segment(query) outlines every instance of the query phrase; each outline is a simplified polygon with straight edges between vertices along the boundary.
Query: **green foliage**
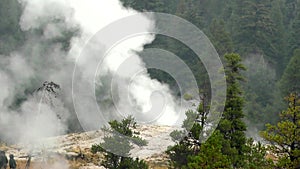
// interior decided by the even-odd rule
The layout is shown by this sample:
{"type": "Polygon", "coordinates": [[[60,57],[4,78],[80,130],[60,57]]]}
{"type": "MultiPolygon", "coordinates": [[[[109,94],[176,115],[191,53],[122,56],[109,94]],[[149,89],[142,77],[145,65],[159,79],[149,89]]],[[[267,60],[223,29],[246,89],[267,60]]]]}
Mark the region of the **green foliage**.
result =
{"type": "Polygon", "coordinates": [[[179,0],[178,5],[177,4],[175,15],[176,15],[185,19],[191,22],[197,26],[199,27],[203,27],[203,17],[205,13],[205,9],[200,5],[201,3],[201,1],[187,0],[179,0]]]}
{"type": "Polygon", "coordinates": [[[226,168],[230,168],[231,166],[230,161],[227,155],[222,154],[222,145],[223,137],[220,133],[219,131],[216,131],[206,142],[201,145],[199,153],[197,155],[188,157],[188,164],[186,168],[193,169],[207,169],[226,168]]]}
{"type": "Polygon", "coordinates": [[[169,149],[165,152],[168,154],[171,161],[171,166],[177,169],[180,169],[186,167],[188,163],[188,157],[196,155],[196,154],[189,143],[181,140],[181,141],[174,146],[167,148],[169,149]]]}
{"type": "Polygon", "coordinates": [[[264,53],[268,56],[274,54],[274,48],[272,45],[272,39],[274,31],[274,26],[273,22],[271,18],[271,0],[248,0],[240,1],[236,0],[235,3],[234,10],[236,17],[234,41],[236,46],[238,47],[240,53],[244,54],[249,53],[264,53]]]}
{"type": "MultiPolygon", "coordinates": [[[[189,67],[193,74],[199,87],[199,89],[204,87],[204,83],[209,81],[208,78],[206,70],[204,66],[196,54],[185,45],[178,41],[177,40],[160,35],[157,35],[156,38],[151,45],[148,45],[144,47],[147,48],[161,48],[168,51],[173,53],[181,59],[189,67]]],[[[162,71],[155,69],[150,69],[149,72],[151,78],[157,79],[162,82],[165,83],[169,84],[170,88],[173,89],[174,93],[178,93],[180,92],[176,82],[171,76],[166,73],[163,73],[162,71]]],[[[158,63],[156,64],[163,63],[167,63],[172,66],[172,60],[171,60],[167,58],[167,61],[164,57],[160,57],[161,61],[160,60],[156,61],[158,63]]],[[[144,60],[146,65],[149,64],[147,61],[152,59],[147,59],[145,58],[150,56],[144,56],[143,52],[141,52],[140,55],[144,60]]],[[[187,86],[184,88],[189,88],[191,85],[189,80],[188,80],[184,82],[183,86],[187,86]]],[[[185,77],[186,75],[184,71],[179,71],[175,70],[180,74],[181,77],[185,77]]],[[[182,91],[185,92],[189,92],[187,91],[182,91]]]]}
{"type": "MultiPolygon", "coordinates": [[[[206,9],[204,5],[203,7],[201,2],[193,0],[177,0],[173,1],[165,0],[153,0],[149,1],[129,0],[121,0],[126,7],[131,7],[140,11],[150,10],[151,11],[169,12],[176,15],[186,19],[194,24],[199,27],[203,25],[202,20],[202,15],[206,13],[202,11],[206,9]],[[161,8],[166,8],[162,10],[161,8]]],[[[193,73],[198,84],[199,88],[203,88],[205,82],[209,82],[206,70],[202,63],[194,52],[188,47],[177,40],[167,37],[161,35],[157,35],[154,41],[150,45],[146,45],[145,48],[160,48],[169,51],[173,53],[186,63],[193,73]]],[[[150,69],[149,72],[151,78],[157,79],[163,83],[167,83],[176,95],[179,93],[179,89],[176,85],[176,81],[166,74],[159,70],[154,69],[150,69]]],[[[172,61],[168,60],[164,63],[172,65],[172,61]]],[[[144,57],[142,51],[140,55],[143,59],[144,57]]],[[[146,59],[144,59],[146,65],[148,64],[146,59]]],[[[181,25],[177,25],[180,27],[185,28],[181,25]]],[[[187,79],[186,83],[190,83],[187,79]]],[[[182,76],[185,77],[184,73],[182,76]]],[[[184,84],[186,86],[190,86],[185,84],[184,84]]],[[[187,92],[186,90],[182,92],[187,92]]],[[[159,63],[161,62],[157,61],[159,63]]]]}
{"type": "Polygon", "coordinates": [[[182,168],[187,166],[188,164],[188,159],[186,159],[190,156],[195,156],[199,150],[201,135],[202,130],[203,132],[203,128],[206,123],[206,119],[207,113],[205,113],[203,108],[203,104],[200,104],[197,110],[197,112],[190,110],[189,109],[186,113],[186,118],[183,122],[182,127],[185,130],[181,131],[176,130],[170,133],[170,135],[174,141],[177,141],[176,145],[168,148],[166,152],[169,156],[171,160],[171,165],[176,168],[182,168]],[[201,123],[201,120],[198,122],[199,119],[203,119],[203,123],[201,123]]]}
{"type": "Polygon", "coordinates": [[[245,70],[244,66],[241,62],[241,57],[237,54],[226,54],[225,56],[226,62],[226,66],[225,71],[227,82],[227,93],[225,106],[224,111],[222,115],[223,116],[219,123],[218,128],[223,136],[224,138],[223,147],[222,152],[229,157],[234,167],[242,167],[244,159],[243,155],[244,153],[244,148],[246,141],[246,137],[244,132],[246,131],[246,126],[242,119],[244,118],[243,108],[244,102],[242,95],[242,91],[241,91],[239,82],[243,80],[241,73],[241,71],[245,70]]]}
{"type": "Polygon", "coordinates": [[[198,112],[192,111],[193,110],[188,110],[186,113],[186,118],[183,122],[183,123],[182,127],[187,131],[191,130],[192,128],[195,124],[195,120],[196,120],[198,116],[198,112]]]}
{"type": "Polygon", "coordinates": [[[214,19],[210,26],[210,32],[211,36],[210,40],[211,40],[219,55],[222,56],[226,54],[227,53],[232,53],[233,51],[233,45],[232,40],[229,33],[225,30],[225,24],[223,20],[218,21],[218,20],[214,19]]]}
{"type": "Polygon", "coordinates": [[[274,52],[274,54],[268,54],[268,60],[270,60],[276,67],[276,72],[278,77],[280,77],[286,65],[286,58],[288,54],[288,43],[286,43],[288,36],[289,32],[286,31],[288,30],[284,24],[284,12],[283,5],[284,7],[283,1],[277,0],[275,1],[271,1],[271,11],[270,16],[272,20],[273,24],[273,29],[272,40],[271,44],[274,52]]]}
{"type": "Polygon", "coordinates": [[[112,169],[121,169],[125,168],[134,169],[144,169],[149,168],[144,161],[137,159],[133,160],[130,156],[130,150],[134,147],[132,147],[131,143],[135,144],[139,146],[144,146],[148,143],[137,135],[140,134],[133,131],[136,127],[136,123],[132,117],[127,117],[129,118],[124,119],[120,122],[114,120],[109,122],[110,128],[101,129],[109,134],[103,138],[103,142],[97,145],[93,145],[91,149],[92,153],[100,152],[105,153],[105,158],[102,164],[104,167],[112,169]]]}
{"type": "MultiPolygon", "coordinates": [[[[291,28],[291,33],[292,31],[290,38],[290,51],[293,51],[297,49],[298,48],[300,48],[300,13],[299,11],[298,15],[293,22],[291,28]]],[[[299,4],[300,6],[300,1],[299,4]]]]}
{"type": "Polygon", "coordinates": [[[171,132],[170,135],[170,136],[175,143],[176,141],[179,142],[185,135],[183,131],[175,130],[171,132]]]}
{"type": "MultiPolygon", "coordinates": [[[[250,59],[253,55],[258,55],[263,57],[266,64],[275,69],[275,76],[271,71],[265,69],[261,69],[250,75],[249,84],[245,90],[247,101],[247,119],[250,126],[262,128],[264,122],[268,122],[275,123],[278,118],[274,113],[277,112],[280,104],[276,99],[277,95],[277,87],[275,84],[282,75],[285,68],[292,55],[293,51],[299,47],[300,27],[300,4],[298,0],[235,0],[231,1],[227,0],[222,1],[218,0],[212,0],[208,1],[202,0],[177,0],[171,1],[163,0],[159,2],[156,0],[147,1],[129,0],[121,0],[131,7],[140,11],[162,11],[168,13],[174,14],[188,20],[202,30],[208,36],[218,52],[222,57],[225,53],[238,52],[246,59],[250,59]],[[250,84],[255,86],[249,88],[250,84]],[[269,76],[270,71],[273,76],[269,76]],[[163,4],[163,8],[159,5],[163,4]]],[[[195,59],[195,55],[185,46],[170,38],[157,36],[155,40],[149,47],[163,48],[179,56],[192,70],[196,78],[200,90],[205,88],[205,81],[208,81],[207,73],[199,60],[195,59]]],[[[162,73],[150,70],[150,76],[170,85],[171,89],[178,93],[178,89],[175,81],[162,73]]]]}
{"type": "Polygon", "coordinates": [[[137,159],[139,158],[134,159],[130,158],[124,158],[123,162],[122,160],[119,167],[119,168],[116,169],[148,169],[148,165],[142,160],[137,159]]]}
{"type": "MultiPolygon", "coordinates": [[[[244,116],[243,107],[246,113],[250,127],[261,127],[260,123],[270,122],[274,124],[278,117],[275,113],[280,108],[281,100],[278,95],[275,83],[281,78],[278,85],[282,94],[286,95],[292,92],[300,92],[299,83],[300,76],[299,72],[300,44],[300,0],[294,0],[182,0],[121,0],[122,5],[141,11],[150,11],[170,13],[184,18],[193,23],[207,34],[221,56],[227,53],[240,52],[247,60],[253,55],[262,55],[267,66],[261,65],[253,66],[245,75],[248,80],[244,86],[246,103],[242,97],[242,91],[239,83],[243,78],[240,71],[244,69],[240,57],[234,54],[226,55],[227,64],[226,73],[228,85],[226,106],[222,119],[218,128],[223,136],[222,140],[222,155],[226,156],[234,166],[238,166],[245,162],[244,167],[252,168],[251,163],[264,166],[262,162],[258,160],[264,152],[263,148],[251,143],[246,143],[244,133],[246,127],[242,120],[244,116]],[[274,73],[269,67],[276,68],[274,73]]],[[[16,0],[1,0],[0,5],[0,54],[6,55],[24,45],[25,35],[29,37],[42,35],[43,26],[38,29],[27,32],[22,32],[19,23],[22,12],[21,4],[16,0]]],[[[189,140],[198,140],[203,127],[207,122],[207,111],[200,109],[206,106],[201,105],[197,112],[189,111],[183,125],[184,131],[174,131],[171,135],[173,139],[177,141],[177,145],[173,147],[173,162],[178,162],[179,166],[188,166],[188,155],[193,162],[198,165],[198,161],[207,161],[204,156],[199,154],[200,144],[195,150],[189,141],[179,141],[189,132],[189,140]],[[196,118],[199,123],[194,123],[196,118]]],[[[158,35],[153,43],[145,46],[165,49],[177,55],[190,67],[196,78],[199,87],[202,91],[209,80],[206,71],[199,58],[188,47],[172,38],[168,38],[158,35]]],[[[139,138],[130,128],[135,128],[131,121],[126,120],[121,122],[114,121],[110,123],[112,129],[105,129],[110,135],[104,138],[102,145],[108,149],[128,156],[131,144],[146,145],[145,141],[139,138]],[[121,139],[120,134],[128,136],[128,140],[121,139]],[[114,145],[122,145],[121,149],[114,145]]],[[[70,48],[70,39],[80,31],[75,27],[68,31],[62,26],[62,36],[52,39],[42,40],[34,49],[26,50],[24,55],[37,55],[37,53],[48,53],[53,49],[49,48],[49,44],[59,44],[66,53],[70,48]]],[[[176,95],[180,95],[176,81],[165,72],[154,70],[149,70],[149,76],[169,85],[176,95]]],[[[123,169],[130,163],[139,165],[140,161],[125,157],[116,156],[106,151],[99,146],[93,146],[93,152],[101,151],[106,153],[108,158],[118,163],[122,161],[123,169]]],[[[97,100],[101,102],[103,108],[109,108],[112,104],[107,91],[96,90],[97,100]]],[[[32,91],[30,87],[26,87],[26,92],[16,94],[11,109],[17,109],[32,91]]],[[[285,154],[279,161],[278,166],[284,168],[288,168],[292,162],[289,155],[285,154]]],[[[51,20],[40,20],[45,25],[52,23],[64,25],[64,19],[55,18],[51,20]]],[[[202,146],[202,149],[206,149],[206,153],[219,148],[202,146]]],[[[102,85],[109,85],[110,79],[101,79],[102,85]]],[[[52,59],[50,56],[47,61],[32,64],[50,64],[52,59]]],[[[30,83],[35,83],[40,77],[35,77],[30,83]]],[[[290,124],[282,122],[281,127],[290,124]]],[[[212,138],[212,142],[218,143],[212,138]]],[[[21,85],[32,86],[28,84],[21,85]]]]}
{"type": "Polygon", "coordinates": [[[297,15],[297,11],[298,13],[297,9],[299,8],[298,4],[299,4],[298,0],[287,0],[283,1],[286,3],[284,4],[285,10],[285,23],[286,25],[290,25],[293,21],[297,15]]]}
{"type": "Polygon", "coordinates": [[[193,96],[187,93],[186,92],[183,96],[184,99],[188,101],[193,99],[193,96]]]}
{"type": "Polygon", "coordinates": [[[278,88],[276,84],[276,73],[274,69],[269,64],[265,62],[263,56],[256,56],[256,55],[251,58],[248,58],[244,63],[247,67],[247,71],[242,74],[246,77],[246,81],[242,83],[243,89],[245,92],[244,97],[245,95],[245,104],[244,108],[245,114],[248,124],[250,131],[257,128],[257,129],[262,130],[265,123],[276,123],[279,117],[276,112],[281,111],[281,100],[275,98],[278,98],[278,88]]]}
{"type": "Polygon", "coordinates": [[[289,102],[289,106],[287,110],[281,112],[280,116],[280,120],[276,125],[266,124],[267,129],[261,132],[261,136],[266,140],[272,144],[272,151],[281,156],[277,165],[278,167],[289,168],[299,168],[300,166],[300,109],[300,101],[299,94],[294,93],[285,98],[289,102]]]}
{"type": "MultiPolygon", "coordinates": [[[[231,166],[236,167],[244,167],[250,164],[246,162],[247,153],[246,138],[245,134],[246,126],[242,119],[244,117],[243,110],[244,101],[242,95],[242,91],[240,87],[240,81],[244,80],[241,71],[246,69],[242,63],[239,54],[225,54],[226,66],[225,70],[227,82],[227,95],[225,107],[225,111],[223,112],[223,116],[219,124],[218,128],[210,138],[206,142],[201,144],[201,133],[208,122],[207,119],[208,112],[206,106],[202,104],[199,105],[197,112],[189,111],[186,112],[187,119],[184,120],[182,127],[185,129],[192,127],[187,136],[173,147],[167,151],[175,168],[230,168],[231,166]]],[[[259,164],[259,163],[253,156],[261,155],[260,151],[248,150],[249,161],[259,164]]],[[[178,137],[181,133],[177,131],[172,133],[173,137],[178,137]]],[[[206,103],[204,99],[201,103],[206,103]]]]}
{"type": "Polygon", "coordinates": [[[288,95],[289,93],[293,93],[295,92],[300,93],[300,53],[300,49],[296,50],[295,50],[294,54],[286,68],[282,77],[279,83],[280,87],[280,89],[283,95],[288,95]]]}
{"type": "Polygon", "coordinates": [[[198,107],[196,112],[191,110],[186,111],[186,118],[183,122],[182,126],[181,127],[185,130],[181,131],[176,130],[170,133],[170,137],[171,136],[173,140],[177,140],[178,141],[184,137],[185,135],[189,134],[189,135],[192,139],[199,140],[201,137],[201,132],[202,132],[204,127],[207,123],[207,121],[208,111],[206,111],[203,105],[203,103],[200,103],[198,107]]]}
{"type": "Polygon", "coordinates": [[[274,167],[272,161],[268,160],[265,158],[267,154],[267,149],[265,145],[259,142],[255,143],[253,139],[251,138],[246,140],[248,141],[247,142],[245,148],[245,156],[246,158],[244,166],[245,169],[270,169],[274,167]]]}

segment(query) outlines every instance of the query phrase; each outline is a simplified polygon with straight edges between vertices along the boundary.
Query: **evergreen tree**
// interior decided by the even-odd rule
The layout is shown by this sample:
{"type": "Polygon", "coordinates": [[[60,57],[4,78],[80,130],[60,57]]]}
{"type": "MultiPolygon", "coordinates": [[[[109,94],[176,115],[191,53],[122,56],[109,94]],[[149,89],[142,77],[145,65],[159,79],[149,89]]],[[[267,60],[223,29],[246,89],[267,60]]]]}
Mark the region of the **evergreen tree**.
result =
{"type": "MultiPolygon", "coordinates": [[[[299,37],[299,33],[297,33],[296,33],[299,28],[299,21],[297,21],[300,17],[299,18],[300,1],[296,0],[284,0],[282,3],[283,19],[284,19],[285,31],[287,39],[285,40],[286,54],[284,62],[284,66],[286,66],[293,55],[294,50],[298,48],[296,45],[297,39],[297,34],[298,34],[299,37]],[[298,28],[297,26],[298,24],[298,28]]],[[[283,75],[281,74],[280,74],[281,76],[283,75]]]]}
{"type": "Polygon", "coordinates": [[[286,59],[288,50],[288,43],[286,43],[288,40],[288,32],[286,32],[287,28],[284,24],[284,15],[282,7],[283,6],[283,2],[278,0],[272,2],[271,14],[271,18],[273,23],[273,35],[272,39],[271,44],[274,50],[274,54],[270,55],[271,61],[277,65],[276,69],[277,75],[279,78],[281,76],[285,66],[286,66],[286,59]]]}
{"type": "Polygon", "coordinates": [[[291,52],[289,53],[291,53],[296,50],[298,47],[300,50],[300,11],[297,16],[292,25],[291,32],[292,32],[290,38],[290,44],[289,48],[291,52]]]}
{"type": "MultiPolygon", "coordinates": [[[[191,156],[195,156],[199,150],[200,144],[199,137],[200,139],[200,134],[203,128],[204,123],[196,123],[196,119],[201,119],[199,111],[203,111],[202,106],[199,106],[198,111],[199,112],[195,112],[189,109],[186,113],[187,118],[183,121],[183,123],[182,128],[185,130],[181,131],[175,130],[169,135],[171,136],[173,140],[177,142],[175,146],[169,147],[167,151],[166,152],[169,156],[171,160],[171,165],[176,168],[182,168],[188,165],[188,157],[191,156]]],[[[205,119],[204,115],[203,117],[203,121],[205,119]]]]}
{"type": "Polygon", "coordinates": [[[240,86],[240,82],[243,78],[240,71],[245,70],[244,66],[241,62],[241,57],[237,54],[225,54],[226,63],[227,61],[225,71],[227,83],[227,93],[225,106],[224,111],[222,115],[223,116],[218,126],[218,130],[220,130],[224,138],[223,146],[222,149],[223,153],[229,157],[234,167],[238,167],[242,166],[244,159],[243,155],[244,153],[244,148],[246,141],[246,137],[244,132],[246,131],[246,126],[242,119],[244,118],[243,108],[244,100],[242,96],[242,92],[240,86]]]}
{"type": "Polygon", "coordinates": [[[283,168],[300,168],[300,110],[300,98],[298,93],[292,93],[285,99],[288,101],[289,105],[287,110],[281,112],[280,117],[281,120],[276,125],[266,124],[267,129],[265,131],[261,132],[261,136],[272,144],[272,151],[278,153],[280,158],[276,166],[283,168]]]}
{"type": "Polygon", "coordinates": [[[105,167],[111,169],[121,169],[125,168],[132,169],[147,169],[148,167],[145,162],[138,159],[133,159],[129,157],[130,151],[133,147],[132,148],[131,142],[139,146],[144,146],[147,144],[145,140],[136,135],[140,134],[132,130],[136,128],[136,123],[133,118],[129,117],[124,119],[120,122],[116,121],[116,120],[109,122],[110,128],[105,128],[101,129],[105,132],[108,132],[108,136],[103,137],[104,142],[99,144],[93,145],[91,149],[93,153],[101,152],[105,154],[105,158],[102,164],[105,167]]]}
{"type": "Polygon", "coordinates": [[[247,80],[241,84],[244,90],[245,102],[244,110],[248,124],[249,131],[253,131],[253,129],[257,129],[262,130],[266,123],[272,123],[277,122],[278,119],[277,116],[274,116],[274,112],[278,112],[282,108],[278,108],[278,102],[274,102],[277,100],[275,96],[277,90],[276,81],[276,73],[274,69],[269,64],[265,62],[263,56],[258,57],[256,54],[252,58],[248,58],[244,63],[247,69],[243,74],[247,80]]]}
{"type": "Polygon", "coordinates": [[[189,156],[188,159],[188,163],[186,168],[191,169],[207,169],[226,168],[230,168],[231,164],[229,159],[227,155],[222,154],[222,140],[223,140],[222,136],[219,131],[215,131],[211,137],[204,143],[201,145],[199,153],[194,156],[189,156]]]}
{"type": "Polygon", "coordinates": [[[274,50],[276,49],[272,45],[272,39],[274,32],[274,25],[271,18],[271,4],[270,0],[246,0],[242,1],[236,0],[233,11],[234,15],[233,18],[235,19],[234,24],[234,43],[240,53],[244,54],[253,53],[258,53],[265,54],[268,56],[274,55],[274,50]]]}
{"type": "Polygon", "coordinates": [[[285,14],[285,23],[286,25],[290,25],[293,21],[297,15],[297,7],[298,3],[297,1],[299,0],[285,0],[285,9],[286,7],[285,14]]]}
{"type": "Polygon", "coordinates": [[[232,2],[231,8],[232,12],[231,18],[232,26],[232,34],[234,42],[234,44],[240,53],[244,53],[252,51],[255,47],[255,36],[253,36],[255,32],[255,16],[253,4],[249,0],[241,1],[236,0],[232,2]]]}
{"type": "Polygon", "coordinates": [[[274,167],[273,161],[268,159],[266,159],[267,151],[267,149],[264,144],[263,144],[259,142],[253,142],[255,141],[251,138],[250,138],[248,139],[247,139],[245,151],[245,163],[243,167],[245,169],[273,169],[274,167]]]}
{"type": "Polygon", "coordinates": [[[210,26],[210,38],[219,55],[222,56],[227,53],[229,53],[233,52],[233,46],[231,38],[229,34],[225,29],[225,25],[224,21],[221,20],[219,21],[215,19],[210,26]]]}
{"type": "Polygon", "coordinates": [[[176,15],[185,19],[189,21],[198,27],[202,29],[204,25],[205,9],[203,4],[203,0],[196,0],[198,1],[192,0],[179,0],[175,14],[176,15]]]}
{"type": "Polygon", "coordinates": [[[281,79],[279,83],[280,88],[283,95],[288,95],[289,93],[293,93],[295,92],[300,93],[300,71],[299,73],[300,67],[300,49],[296,49],[298,50],[295,50],[294,54],[286,68],[281,79]]]}
{"type": "Polygon", "coordinates": [[[204,128],[207,124],[208,109],[207,102],[207,98],[204,94],[202,101],[199,105],[196,112],[189,109],[186,113],[186,117],[188,117],[184,120],[182,125],[183,131],[179,131],[177,130],[173,131],[170,135],[171,136],[173,140],[177,142],[175,146],[169,147],[167,151],[166,152],[169,156],[171,160],[171,165],[176,168],[180,168],[187,167],[188,163],[188,157],[192,157],[197,155],[197,153],[202,150],[200,150],[202,136],[201,138],[201,135],[204,128]]]}

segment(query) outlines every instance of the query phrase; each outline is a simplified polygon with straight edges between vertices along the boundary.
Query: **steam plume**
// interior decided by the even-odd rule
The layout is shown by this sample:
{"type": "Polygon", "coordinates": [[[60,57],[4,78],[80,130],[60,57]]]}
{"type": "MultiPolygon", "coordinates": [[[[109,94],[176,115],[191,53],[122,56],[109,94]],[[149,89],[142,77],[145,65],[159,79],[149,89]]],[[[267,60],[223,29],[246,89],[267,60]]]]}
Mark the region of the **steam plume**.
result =
{"type": "MultiPolygon", "coordinates": [[[[103,1],[97,0],[49,0],[45,1],[37,0],[19,0],[24,8],[20,22],[20,26],[27,36],[26,42],[20,50],[13,52],[8,56],[1,57],[0,76],[0,84],[3,92],[0,93],[0,126],[2,130],[0,137],[12,141],[31,142],[41,138],[66,133],[76,116],[75,116],[72,97],[72,76],[75,63],[80,74],[76,78],[81,80],[76,85],[82,86],[85,90],[79,91],[81,102],[80,108],[89,112],[89,104],[93,102],[92,92],[86,92],[94,89],[91,80],[95,77],[95,72],[89,68],[95,66],[99,53],[90,53],[78,59],[82,49],[90,38],[103,27],[116,20],[136,13],[136,11],[126,9],[116,0],[103,1]],[[43,94],[32,94],[34,90],[41,86],[44,81],[52,81],[60,85],[62,89],[59,96],[54,98],[59,104],[55,106],[43,102],[43,94]],[[64,119],[57,118],[57,111],[64,115],[64,119]],[[19,100],[21,105],[14,106],[19,100]]],[[[129,115],[134,107],[141,112],[140,116],[146,116],[145,112],[149,113],[161,101],[163,102],[167,113],[155,121],[164,124],[173,124],[177,117],[174,98],[170,93],[169,87],[149,78],[148,72],[141,72],[131,83],[129,93],[133,102],[132,105],[128,105],[127,96],[120,91],[128,86],[119,87],[118,99],[115,103],[123,111],[124,115],[129,115]],[[151,103],[151,97],[160,98],[164,99],[151,103]]],[[[117,71],[123,61],[130,61],[131,69],[127,70],[132,72],[146,66],[135,52],[142,51],[145,44],[152,43],[154,35],[149,34],[131,38],[122,42],[111,51],[106,58],[103,65],[98,71],[96,85],[100,91],[106,90],[104,78],[111,79],[111,75],[115,75],[117,80],[117,86],[121,86],[131,80],[124,71],[117,71]]],[[[150,31],[155,28],[153,22],[145,16],[139,24],[145,31],[150,31]]],[[[98,38],[98,43],[93,45],[100,53],[105,51],[108,46],[98,38]]],[[[101,101],[110,94],[104,92],[99,96],[101,101]]],[[[110,111],[111,106],[107,106],[108,113],[115,113],[110,111]]],[[[98,121],[94,121],[94,126],[98,127],[98,121]]],[[[88,113],[85,118],[89,118],[88,113]]],[[[149,118],[153,118],[150,114],[149,118]]]]}

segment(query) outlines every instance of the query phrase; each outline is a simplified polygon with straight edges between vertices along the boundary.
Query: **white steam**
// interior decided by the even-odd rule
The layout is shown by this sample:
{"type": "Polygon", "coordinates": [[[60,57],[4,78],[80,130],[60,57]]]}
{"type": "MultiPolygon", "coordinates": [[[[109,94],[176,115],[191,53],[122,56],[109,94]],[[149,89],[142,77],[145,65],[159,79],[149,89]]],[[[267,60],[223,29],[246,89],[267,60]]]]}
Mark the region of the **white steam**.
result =
{"type": "MultiPolygon", "coordinates": [[[[85,87],[87,91],[79,91],[82,102],[80,108],[89,111],[89,104],[93,101],[93,97],[88,90],[93,90],[91,82],[96,72],[90,68],[98,64],[98,53],[91,53],[78,59],[83,47],[93,35],[107,25],[119,19],[137,12],[123,8],[119,1],[115,0],[104,1],[100,0],[19,0],[24,9],[20,22],[21,29],[27,32],[26,41],[23,47],[7,56],[1,56],[0,71],[0,124],[1,132],[0,137],[12,141],[31,143],[40,138],[67,133],[68,126],[67,120],[74,118],[74,109],[72,101],[72,76],[75,62],[79,71],[81,81],[77,84],[85,87]],[[45,102],[41,94],[29,94],[42,85],[44,81],[52,81],[60,85],[62,89],[59,97],[53,99],[61,104],[50,105],[45,102]],[[27,97],[18,108],[12,110],[11,106],[19,95],[27,97]],[[70,39],[70,43],[67,47],[60,40],[65,38],[71,31],[75,35],[70,39]],[[58,118],[57,114],[63,114],[63,119],[58,118]]],[[[152,43],[154,35],[149,34],[130,38],[123,41],[110,51],[98,73],[99,78],[113,74],[117,80],[117,84],[119,88],[118,99],[114,104],[126,115],[132,114],[133,110],[140,110],[140,115],[151,121],[154,117],[157,123],[170,125],[175,123],[178,119],[175,100],[171,94],[168,87],[150,78],[146,71],[139,73],[135,71],[146,67],[135,51],[142,51],[145,44],[152,43]],[[124,61],[128,62],[130,66],[125,72],[117,70],[124,61]],[[156,115],[157,107],[163,106],[166,113],[156,115]],[[134,73],[138,73],[135,77],[129,76],[134,73]],[[123,89],[129,92],[121,93],[123,89]],[[121,86],[125,84],[131,84],[128,86],[121,86]]],[[[132,26],[141,26],[146,32],[154,29],[153,21],[144,16],[143,22],[132,26]]],[[[100,44],[94,44],[93,48],[98,48],[104,52],[108,46],[99,39],[100,44]]],[[[103,81],[97,81],[98,87],[104,88],[103,81]]]]}

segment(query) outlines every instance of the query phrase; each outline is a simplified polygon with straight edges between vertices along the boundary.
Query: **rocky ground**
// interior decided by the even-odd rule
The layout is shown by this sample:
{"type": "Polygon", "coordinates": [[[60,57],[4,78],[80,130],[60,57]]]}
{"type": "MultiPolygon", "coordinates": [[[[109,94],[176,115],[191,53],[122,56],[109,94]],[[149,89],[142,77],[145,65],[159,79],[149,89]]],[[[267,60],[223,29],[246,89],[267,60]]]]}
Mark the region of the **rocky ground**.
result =
{"type": "MultiPolygon", "coordinates": [[[[28,144],[23,144],[7,146],[3,145],[0,149],[5,150],[7,155],[14,154],[18,164],[19,168],[24,169],[29,156],[31,156],[31,169],[37,169],[103,169],[100,165],[100,161],[103,155],[101,154],[92,154],[90,150],[92,145],[100,143],[105,133],[101,131],[93,131],[81,133],[76,133],[40,140],[34,143],[28,144]]],[[[141,125],[136,129],[141,133],[141,137],[148,141],[148,145],[144,147],[139,147],[135,146],[131,153],[134,157],[138,157],[145,160],[149,164],[151,168],[167,168],[168,164],[168,157],[164,152],[168,146],[173,145],[174,143],[169,136],[169,133],[173,131],[175,127],[148,125],[141,125]]]]}

